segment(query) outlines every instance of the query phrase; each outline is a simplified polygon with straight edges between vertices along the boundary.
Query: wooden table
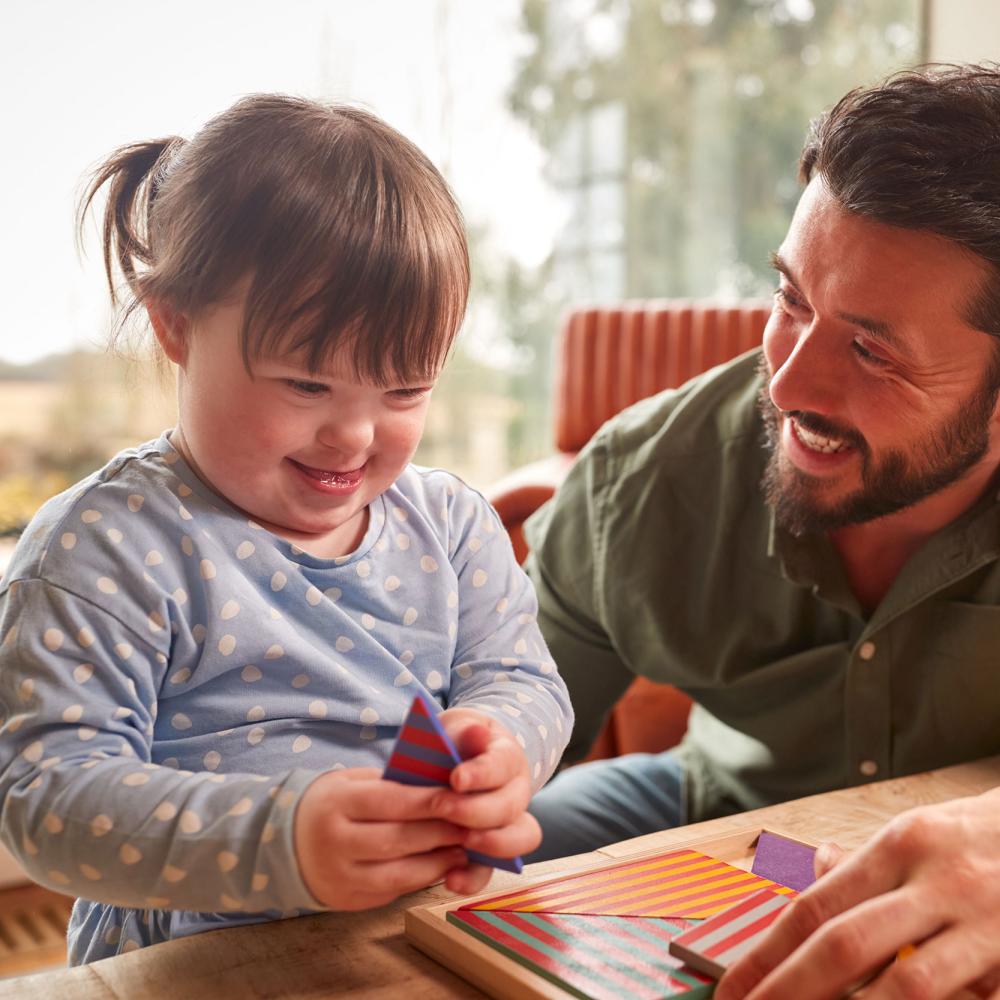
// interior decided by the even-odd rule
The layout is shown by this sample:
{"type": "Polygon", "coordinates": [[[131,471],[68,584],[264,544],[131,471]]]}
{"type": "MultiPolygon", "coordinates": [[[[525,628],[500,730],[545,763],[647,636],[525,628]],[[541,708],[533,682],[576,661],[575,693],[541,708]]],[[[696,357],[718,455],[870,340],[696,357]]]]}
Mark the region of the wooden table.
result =
{"type": "MultiPolygon", "coordinates": [[[[380,910],[354,914],[328,914],[211,932],[128,953],[83,967],[0,981],[0,999],[58,997],[62,1000],[119,1000],[123,998],[190,997],[241,1000],[248,998],[312,998],[336,996],[414,1000],[483,997],[482,993],[411,947],[403,936],[403,916],[407,907],[449,898],[438,886],[380,910]]],[[[845,848],[856,848],[891,817],[911,807],[983,792],[1000,784],[1000,756],[963,765],[811,797],[705,823],[625,841],[593,853],[530,866],[526,871],[532,876],[569,871],[652,848],[665,848],[697,837],[721,836],[751,826],[771,826],[812,841],[833,840],[845,848]]],[[[517,877],[497,872],[491,887],[500,889],[515,883],[517,877]]]]}

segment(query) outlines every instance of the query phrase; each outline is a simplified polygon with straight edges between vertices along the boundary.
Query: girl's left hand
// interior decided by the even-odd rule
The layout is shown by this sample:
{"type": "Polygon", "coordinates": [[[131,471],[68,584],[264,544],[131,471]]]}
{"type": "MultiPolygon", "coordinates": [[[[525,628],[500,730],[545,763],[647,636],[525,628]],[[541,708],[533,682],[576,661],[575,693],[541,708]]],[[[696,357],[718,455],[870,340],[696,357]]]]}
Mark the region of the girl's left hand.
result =
{"type": "MultiPolygon", "coordinates": [[[[462,845],[466,848],[498,857],[508,858],[532,852],[541,843],[541,831],[536,820],[526,811],[532,792],[527,757],[508,729],[486,714],[472,709],[454,708],[443,712],[439,719],[464,761],[451,772],[450,788],[461,795],[447,797],[437,815],[470,831],[462,845]]],[[[468,894],[482,890],[493,870],[476,864],[448,872],[445,885],[453,892],[468,894]]]]}

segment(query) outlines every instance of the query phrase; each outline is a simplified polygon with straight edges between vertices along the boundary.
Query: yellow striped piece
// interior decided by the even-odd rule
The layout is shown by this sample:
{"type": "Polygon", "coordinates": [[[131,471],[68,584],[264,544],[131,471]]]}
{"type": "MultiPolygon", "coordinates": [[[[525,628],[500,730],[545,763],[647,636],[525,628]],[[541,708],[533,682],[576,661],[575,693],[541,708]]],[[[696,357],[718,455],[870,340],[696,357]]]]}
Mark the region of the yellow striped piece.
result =
{"type": "Polygon", "coordinates": [[[473,904],[476,910],[548,913],[596,914],[612,916],[676,917],[705,918],[766,887],[781,894],[796,895],[793,891],[764,878],[695,851],[680,850],[635,862],[627,862],[599,871],[553,880],[520,892],[508,893],[473,904]]]}

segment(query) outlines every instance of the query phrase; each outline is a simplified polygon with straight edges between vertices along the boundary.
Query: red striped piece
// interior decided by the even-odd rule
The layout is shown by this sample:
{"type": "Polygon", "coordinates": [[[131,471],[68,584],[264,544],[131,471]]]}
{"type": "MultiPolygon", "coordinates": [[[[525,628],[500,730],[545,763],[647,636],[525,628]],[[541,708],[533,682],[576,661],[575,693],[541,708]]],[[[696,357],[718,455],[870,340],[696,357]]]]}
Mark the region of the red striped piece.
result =
{"type": "Polygon", "coordinates": [[[762,890],[711,918],[699,926],[683,933],[670,943],[669,951],[692,967],[716,978],[720,977],[728,967],[749,950],[756,941],[777,918],[790,900],[789,896],[766,890],[762,890]]]}
{"type": "Polygon", "coordinates": [[[464,909],[449,912],[448,920],[539,975],[579,997],[595,1000],[658,1000],[683,997],[692,1000],[708,997],[712,988],[710,979],[682,966],[679,961],[670,956],[665,945],[690,922],[682,921],[671,923],[657,919],[609,917],[464,909]]]}
{"type": "MultiPolygon", "coordinates": [[[[438,707],[424,694],[418,691],[414,698],[407,716],[399,730],[395,744],[383,773],[384,778],[405,784],[425,786],[449,786],[451,772],[461,761],[461,757],[437,718],[438,707]]],[[[485,865],[519,873],[523,870],[522,858],[497,858],[467,849],[466,853],[470,862],[485,865]]]]}

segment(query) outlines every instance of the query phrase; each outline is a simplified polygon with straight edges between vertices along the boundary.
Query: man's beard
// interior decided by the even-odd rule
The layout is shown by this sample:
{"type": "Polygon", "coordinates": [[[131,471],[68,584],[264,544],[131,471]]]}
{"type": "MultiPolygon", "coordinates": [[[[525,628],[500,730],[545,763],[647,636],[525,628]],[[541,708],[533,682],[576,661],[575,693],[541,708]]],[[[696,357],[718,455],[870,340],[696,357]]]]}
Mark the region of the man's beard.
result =
{"type": "Polygon", "coordinates": [[[783,459],[780,441],[782,416],[769,397],[769,375],[763,354],[757,368],[764,381],[757,400],[765,426],[766,446],[770,453],[761,484],[766,502],[774,511],[777,523],[795,535],[826,532],[880,518],[909,507],[957,481],[982,459],[989,447],[989,425],[1000,391],[1000,366],[995,355],[983,383],[957,411],[956,415],[929,430],[920,446],[921,459],[900,450],[890,450],[876,460],[862,434],[807,411],[789,411],[783,419],[793,418],[807,431],[844,441],[856,450],[861,460],[861,488],[831,504],[822,503],[826,485],[821,479],[806,474],[783,459]]]}

